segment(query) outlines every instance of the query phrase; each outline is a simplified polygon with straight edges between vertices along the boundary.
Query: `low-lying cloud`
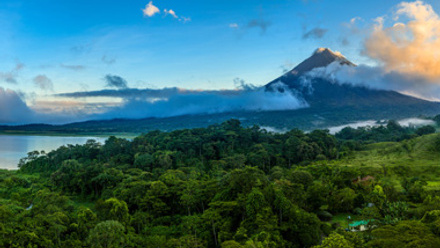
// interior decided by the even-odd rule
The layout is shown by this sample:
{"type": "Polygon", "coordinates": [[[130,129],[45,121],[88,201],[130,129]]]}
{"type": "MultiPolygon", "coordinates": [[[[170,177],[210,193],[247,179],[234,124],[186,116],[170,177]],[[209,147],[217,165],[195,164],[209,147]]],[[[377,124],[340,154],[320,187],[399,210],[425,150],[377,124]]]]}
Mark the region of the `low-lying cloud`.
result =
{"type": "MultiPolygon", "coordinates": [[[[355,129],[365,127],[372,127],[385,126],[388,122],[384,120],[380,122],[373,120],[367,120],[365,121],[360,121],[351,123],[344,125],[329,127],[327,128],[331,134],[335,134],[339,132],[343,129],[347,127],[349,127],[355,129]]],[[[397,121],[399,125],[400,125],[404,127],[417,127],[429,125],[435,125],[435,122],[431,120],[426,119],[414,118],[407,118],[409,119],[404,119],[397,121]]]]}
{"type": "Polygon", "coordinates": [[[392,71],[387,71],[384,67],[376,66],[360,65],[356,66],[342,65],[338,62],[335,62],[326,67],[317,68],[304,75],[305,82],[310,82],[311,79],[316,78],[323,78],[329,80],[334,83],[345,84],[349,84],[355,86],[360,86],[380,90],[390,90],[417,97],[429,100],[440,100],[440,85],[434,84],[428,79],[419,75],[413,75],[392,71]]]}
{"type": "MultiPolygon", "coordinates": [[[[288,89],[282,92],[276,91],[267,91],[263,88],[258,88],[251,86],[243,86],[239,89],[233,90],[214,90],[210,91],[196,90],[190,90],[175,88],[153,89],[132,89],[108,90],[59,94],[60,97],[82,98],[87,97],[107,97],[122,98],[123,102],[120,106],[114,107],[103,113],[91,115],[92,119],[133,118],[162,117],[167,117],[183,115],[206,114],[211,114],[238,111],[257,111],[290,110],[308,107],[307,103],[304,99],[288,89]]],[[[274,87],[287,87],[283,85],[274,85],[274,87]]]]}

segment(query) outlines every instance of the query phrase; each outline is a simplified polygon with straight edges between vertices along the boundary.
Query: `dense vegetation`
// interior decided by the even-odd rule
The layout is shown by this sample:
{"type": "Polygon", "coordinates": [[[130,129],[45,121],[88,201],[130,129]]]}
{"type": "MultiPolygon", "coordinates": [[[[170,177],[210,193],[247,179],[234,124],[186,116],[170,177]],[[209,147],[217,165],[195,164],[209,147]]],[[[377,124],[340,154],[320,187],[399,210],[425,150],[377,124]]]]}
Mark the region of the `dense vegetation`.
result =
{"type": "Polygon", "coordinates": [[[91,140],[84,145],[68,145],[47,153],[35,151],[22,160],[18,171],[0,171],[0,247],[243,247],[440,247],[440,137],[432,127],[403,128],[393,121],[384,127],[355,129],[347,128],[336,136],[329,135],[328,131],[318,130],[308,133],[298,130],[293,130],[283,134],[270,133],[256,126],[244,129],[237,120],[230,120],[221,124],[203,128],[169,132],[153,131],[131,140],[110,137],[103,145],[91,140]],[[360,232],[345,231],[349,222],[366,220],[368,231],[360,232]]]}

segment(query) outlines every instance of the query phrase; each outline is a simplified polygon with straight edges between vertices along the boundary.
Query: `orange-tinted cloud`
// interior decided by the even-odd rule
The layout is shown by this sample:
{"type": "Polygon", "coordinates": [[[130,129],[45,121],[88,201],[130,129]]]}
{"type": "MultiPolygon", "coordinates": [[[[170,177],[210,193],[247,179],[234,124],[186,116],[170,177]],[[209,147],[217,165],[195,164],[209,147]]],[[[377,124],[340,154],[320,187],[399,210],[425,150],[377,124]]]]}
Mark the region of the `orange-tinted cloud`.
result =
{"type": "Polygon", "coordinates": [[[388,72],[394,71],[405,74],[409,74],[423,77],[431,81],[439,81],[440,77],[440,16],[433,10],[432,6],[421,1],[403,2],[398,5],[396,10],[392,19],[392,25],[385,25],[387,18],[381,17],[376,19],[376,23],[370,36],[366,39],[365,46],[365,54],[374,59],[380,61],[388,72]]]}

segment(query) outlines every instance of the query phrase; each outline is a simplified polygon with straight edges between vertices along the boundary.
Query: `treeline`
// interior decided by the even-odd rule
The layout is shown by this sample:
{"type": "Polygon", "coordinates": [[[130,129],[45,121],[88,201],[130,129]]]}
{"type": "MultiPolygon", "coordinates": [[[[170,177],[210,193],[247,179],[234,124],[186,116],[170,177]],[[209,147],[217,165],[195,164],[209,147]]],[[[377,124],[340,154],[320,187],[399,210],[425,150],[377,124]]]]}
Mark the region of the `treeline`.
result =
{"type": "MultiPolygon", "coordinates": [[[[391,120],[384,125],[361,127],[356,128],[346,127],[339,132],[335,135],[337,139],[344,140],[349,140],[356,141],[364,143],[373,143],[389,141],[401,141],[407,139],[409,139],[428,134],[435,133],[436,129],[433,125],[428,125],[419,127],[415,126],[408,126],[404,127],[400,125],[397,121],[391,120]]],[[[440,115],[438,118],[440,119],[440,115]]]]}
{"type": "Polygon", "coordinates": [[[408,175],[398,185],[380,179],[381,175],[369,175],[360,168],[349,166],[329,166],[326,161],[340,158],[353,149],[349,142],[340,140],[326,131],[318,130],[309,133],[293,130],[283,134],[270,133],[258,127],[243,128],[238,120],[230,120],[225,123],[204,128],[169,132],[154,131],[130,140],[111,137],[102,145],[91,140],[84,145],[68,145],[48,153],[34,151],[21,161],[19,172],[2,171],[0,175],[0,247],[250,247],[440,247],[440,197],[424,188],[425,180],[408,175]],[[355,233],[345,231],[346,225],[332,221],[337,214],[350,214],[364,220],[370,220],[373,231],[355,233]],[[362,181],[367,175],[372,180],[362,181]]]}

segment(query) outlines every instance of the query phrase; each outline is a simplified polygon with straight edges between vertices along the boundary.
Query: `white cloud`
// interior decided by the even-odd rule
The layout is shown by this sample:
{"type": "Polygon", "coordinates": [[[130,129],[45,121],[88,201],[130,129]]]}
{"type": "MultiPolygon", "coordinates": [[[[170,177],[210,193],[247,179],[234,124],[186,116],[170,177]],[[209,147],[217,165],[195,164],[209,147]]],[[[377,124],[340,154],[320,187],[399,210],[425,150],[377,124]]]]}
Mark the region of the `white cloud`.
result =
{"type": "Polygon", "coordinates": [[[191,21],[191,18],[189,17],[185,17],[181,16],[179,19],[179,21],[185,23],[191,21]]]}
{"type": "Polygon", "coordinates": [[[150,1],[145,7],[145,9],[142,9],[142,10],[144,17],[151,17],[158,13],[160,13],[160,12],[159,8],[154,5],[152,1],[150,1]]]}
{"type": "MultiPolygon", "coordinates": [[[[151,17],[155,15],[156,14],[161,12],[159,8],[157,6],[153,5],[153,3],[151,0],[145,7],[145,9],[142,9],[142,10],[144,17],[151,17]]],[[[185,23],[191,21],[191,18],[177,15],[175,11],[172,9],[164,9],[163,12],[165,15],[165,16],[169,15],[181,22],[185,23]]]]}
{"type": "Polygon", "coordinates": [[[174,12],[171,8],[170,10],[164,9],[164,12],[167,16],[169,14],[170,15],[177,19],[178,18],[180,18],[176,15],[175,10],[174,12]]]}
{"type": "Polygon", "coordinates": [[[230,22],[229,27],[234,29],[239,28],[239,25],[236,23],[231,23],[230,22]]]}

